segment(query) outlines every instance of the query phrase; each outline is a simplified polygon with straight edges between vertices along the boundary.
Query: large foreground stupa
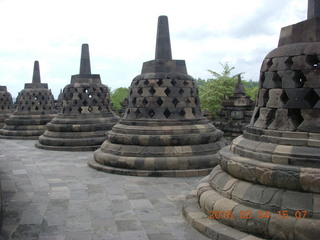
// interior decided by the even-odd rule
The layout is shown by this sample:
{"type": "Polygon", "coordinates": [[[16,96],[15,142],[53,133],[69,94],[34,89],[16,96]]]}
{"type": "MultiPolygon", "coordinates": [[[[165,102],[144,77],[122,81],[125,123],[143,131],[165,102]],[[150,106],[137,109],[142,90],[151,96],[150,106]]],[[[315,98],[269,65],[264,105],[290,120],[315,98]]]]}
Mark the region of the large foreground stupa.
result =
{"type": "Polygon", "coordinates": [[[89,50],[88,44],[83,44],[81,53],[80,68],[79,74],[71,76],[71,83],[65,86],[60,97],[60,103],[62,100],[61,112],[51,122],[47,124],[47,130],[39,138],[39,142],[36,143],[36,147],[44,149],[53,150],[80,151],[91,151],[97,149],[107,137],[107,133],[118,120],[111,110],[109,90],[107,86],[101,83],[100,74],[91,74],[91,70],[89,50]]]}
{"type": "Polygon", "coordinates": [[[320,238],[320,78],[320,1],[309,0],[309,11],[307,20],[282,29],[278,47],[269,53],[263,62],[261,69],[259,95],[250,125],[243,134],[234,140],[231,145],[222,149],[219,153],[219,164],[202,182],[194,192],[190,193],[183,208],[183,212],[189,223],[204,234],[214,239],[253,239],[249,234],[268,239],[304,239],[315,240],[320,238]]]}
{"type": "Polygon", "coordinates": [[[160,16],[158,20],[158,27],[155,60],[144,62],[141,74],[134,78],[131,84],[128,107],[123,118],[112,129],[108,134],[108,138],[94,154],[94,159],[88,162],[91,167],[100,170],[113,173],[144,176],[173,176],[178,177],[207,175],[217,163],[217,151],[226,144],[222,137],[222,132],[217,129],[202,116],[199,105],[198,89],[193,78],[187,74],[185,60],[172,60],[168,22],[168,17],[160,16]]]}
{"type": "Polygon", "coordinates": [[[5,120],[6,119],[12,114],[14,108],[13,106],[13,102],[11,94],[8,92],[6,86],[0,86],[0,128],[2,128],[4,126],[5,120]]]}
{"type": "Polygon", "coordinates": [[[41,83],[39,64],[39,62],[35,60],[34,65],[32,83],[26,83],[24,88],[18,95],[16,102],[16,111],[5,120],[5,124],[1,130],[0,128],[0,138],[25,139],[36,139],[43,133],[45,129],[45,125],[56,115],[54,104],[54,98],[50,89],[48,89],[48,83],[41,83]]]}

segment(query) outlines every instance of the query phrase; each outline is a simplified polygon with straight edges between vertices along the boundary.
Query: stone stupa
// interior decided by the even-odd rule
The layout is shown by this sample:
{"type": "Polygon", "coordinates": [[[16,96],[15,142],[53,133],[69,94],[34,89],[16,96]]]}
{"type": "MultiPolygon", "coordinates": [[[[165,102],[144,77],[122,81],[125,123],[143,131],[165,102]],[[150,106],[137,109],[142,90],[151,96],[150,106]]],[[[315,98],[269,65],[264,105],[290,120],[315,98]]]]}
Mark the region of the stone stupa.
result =
{"type": "Polygon", "coordinates": [[[91,151],[97,149],[107,137],[107,131],[111,129],[114,124],[118,122],[118,118],[114,116],[113,112],[111,111],[109,90],[107,86],[101,83],[100,74],[91,74],[91,69],[89,52],[89,48],[88,44],[83,44],[82,47],[80,65],[80,74],[71,76],[71,83],[64,87],[62,96],[60,96],[60,102],[62,100],[62,104],[60,112],[51,122],[47,124],[47,130],[39,138],[39,142],[35,143],[37,148],[52,150],[75,151],[91,151]]]}
{"type": "Polygon", "coordinates": [[[36,139],[45,131],[45,126],[52,118],[56,116],[56,113],[54,105],[54,98],[50,89],[48,89],[48,83],[41,83],[40,73],[39,66],[39,62],[35,60],[34,65],[32,83],[26,83],[24,89],[19,92],[16,102],[16,111],[5,120],[5,124],[1,130],[0,128],[0,138],[23,139],[36,139]]]}
{"type": "Polygon", "coordinates": [[[219,164],[202,182],[195,191],[190,193],[183,208],[184,215],[190,224],[204,234],[213,239],[258,239],[248,235],[252,234],[263,239],[293,239],[297,240],[312,239],[319,239],[320,235],[320,80],[320,1],[309,0],[308,19],[293,25],[282,28],[278,47],[269,53],[265,58],[262,64],[260,78],[260,85],[258,99],[250,125],[243,134],[234,140],[231,145],[222,149],[219,153],[219,164]]]}
{"type": "Polygon", "coordinates": [[[199,105],[198,90],[195,81],[187,72],[185,60],[172,60],[168,22],[168,17],[160,16],[158,20],[158,27],[155,60],[144,62],[141,74],[133,79],[130,89],[128,107],[122,119],[112,129],[108,134],[108,138],[94,154],[94,158],[89,161],[89,165],[95,169],[112,173],[145,176],[162,176],[179,177],[207,175],[217,163],[217,151],[227,145],[222,137],[223,133],[212,125],[202,116],[199,105]]]}
{"type": "Polygon", "coordinates": [[[5,123],[5,119],[6,119],[12,114],[14,109],[13,104],[12,96],[11,95],[7,90],[6,86],[0,86],[0,128],[2,128],[3,127],[5,123]]]}
{"type": "Polygon", "coordinates": [[[239,73],[238,77],[238,81],[235,85],[233,95],[224,100],[221,104],[221,109],[217,111],[216,115],[214,119],[213,124],[218,128],[224,132],[224,138],[231,142],[234,138],[242,134],[242,133],[246,127],[250,122],[253,113],[254,105],[253,101],[251,100],[249,96],[246,96],[244,86],[241,82],[241,76],[239,73]]]}

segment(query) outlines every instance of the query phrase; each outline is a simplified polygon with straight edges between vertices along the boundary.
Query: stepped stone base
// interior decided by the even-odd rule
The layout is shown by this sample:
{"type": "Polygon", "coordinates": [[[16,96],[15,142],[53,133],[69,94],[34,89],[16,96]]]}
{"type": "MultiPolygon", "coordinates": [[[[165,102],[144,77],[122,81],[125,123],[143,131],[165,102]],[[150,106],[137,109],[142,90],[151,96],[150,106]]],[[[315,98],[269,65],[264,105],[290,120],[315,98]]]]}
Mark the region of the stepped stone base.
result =
{"type": "Polygon", "coordinates": [[[212,168],[197,169],[175,170],[146,170],[132,169],[120,168],[103,165],[97,162],[93,159],[92,159],[88,161],[88,165],[94,169],[105,172],[109,173],[125,175],[138,176],[165,177],[187,177],[204,176],[209,174],[212,169],[212,168]]]}

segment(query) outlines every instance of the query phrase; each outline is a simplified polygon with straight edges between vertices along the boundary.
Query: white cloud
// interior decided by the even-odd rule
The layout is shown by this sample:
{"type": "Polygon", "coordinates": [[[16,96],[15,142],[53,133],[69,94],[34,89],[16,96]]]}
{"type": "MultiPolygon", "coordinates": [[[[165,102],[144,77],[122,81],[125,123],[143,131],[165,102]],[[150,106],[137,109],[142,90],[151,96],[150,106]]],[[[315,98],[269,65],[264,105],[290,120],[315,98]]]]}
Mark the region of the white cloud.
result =
{"type": "Polygon", "coordinates": [[[168,15],[169,21],[173,59],[185,59],[189,74],[196,78],[209,78],[210,74],[205,70],[210,69],[217,71],[221,69],[219,63],[228,61],[230,65],[236,67],[235,73],[244,71],[246,79],[258,80],[261,63],[265,55],[277,45],[280,28],[297,22],[306,18],[307,1],[295,0],[231,0],[227,1],[207,0],[196,1],[186,0],[164,0],[160,1],[148,0],[122,0],[116,1],[94,0],[57,0],[53,1],[45,0],[0,0],[0,20],[3,24],[1,28],[0,63],[0,77],[1,85],[5,85],[14,97],[24,87],[24,83],[30,82],[32,78],[33,62],[39,60],[42,81],[48,83],[56,97],[61,89],[70,82],[71,75],[78,73],[79,69],[81,43],[88,43],[90,47],[92,73],[101,75],[103,83],[114,89],[122,86],[126,87],[130,85],[132,79],[141,72],[142,62],[154,59],[155,40],[157,20],[158,15],[168,15]]]}

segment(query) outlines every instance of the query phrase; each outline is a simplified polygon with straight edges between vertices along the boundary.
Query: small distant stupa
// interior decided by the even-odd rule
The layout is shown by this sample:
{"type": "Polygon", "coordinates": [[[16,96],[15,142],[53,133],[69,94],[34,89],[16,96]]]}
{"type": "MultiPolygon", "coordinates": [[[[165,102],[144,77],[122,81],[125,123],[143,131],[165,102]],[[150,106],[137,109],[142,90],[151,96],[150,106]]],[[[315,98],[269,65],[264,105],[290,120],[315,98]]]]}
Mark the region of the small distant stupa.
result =
{"type": "Polygon", "coordinates": [[[224,100],[221,104],[221,109],[217,111],[216,115],[214,119],[213,124],[218,128],[224,132],[224,138],[230,142],[236,137],[242,134],[246,127],[250,122],[254,107],[254,103],[249,96],[246,96],[245,90],[243,85],[241,81],[241,76],[239,73],[238,77],[238,81],[235,85],[233,95],[224,100]]]}
{"type": "Polygon", "coordinates": [[[47,130],[39,137],[39,141],[35,146],[43,149],[54,150],[79,151],[91,151],[97,149],[107,137],[107,131],[111,129],[113,125],[117,123],[118,119],[111,110],[109,90],[107,86],[102,84],[99,74],[91,74],[91,69],[89,52],[89,48],[88,44],[83,44],[82,47],[80,65],[80,73],[71,77],[71,83],[65,86],[62,94],[58,95],[62,104],[60,113],[51,122],[47,124],[47,130]]]}
{"type": "Polygon", "coordinates": [[[2,128],[4,126],[5,120],[6,119],[11,115],[14,109],[13,104],[12,96],[11,95],[7,90],[6,86],[0,86],[0,128],[2,128]]]}
{"type": "Polygon", "coordinates": [[[45,131],[45,126],[52,118],[56,116],[56,113],[54,105],[54,98],[50,90],[47,83],[41,83],[39,64],[39,62],[35,60],[34,65],[32,83],[26,83],[24,88],[18,95],[16,102],[16,111],[5,120],[5,124],[1,130],[0,128],[0,138],[25,139],[36,139],[45,131]]]}
{"type": "Polygon", "coordinates": [[[131,84],[127,109],[122,119],[112,129],[108,134],[108,138],[94,154],[94,158],[88,164],[95,169],[113,173],[143,176],[160,176],[181,177],[205,175],[217,164],[217,151],[222,147],[226,146],[226,142],[222,137],[223,133],[212,125],[202,115],[200,110],[198,92],[195,81],[187,72],[185,60],[172,60],[168,21],[167,16],[160,16],[158,20],[158,27],[155,60],[144,62],[141,74],[134,78],[131,84]]]}

